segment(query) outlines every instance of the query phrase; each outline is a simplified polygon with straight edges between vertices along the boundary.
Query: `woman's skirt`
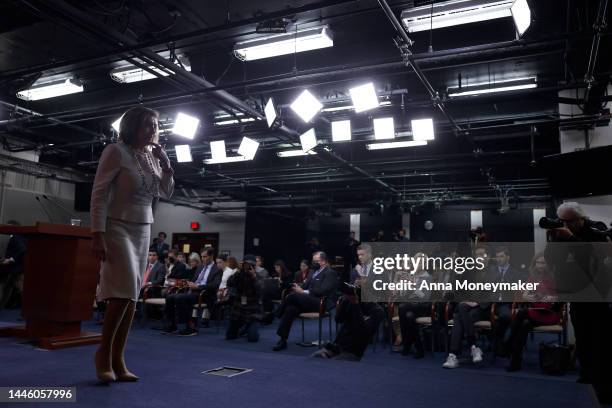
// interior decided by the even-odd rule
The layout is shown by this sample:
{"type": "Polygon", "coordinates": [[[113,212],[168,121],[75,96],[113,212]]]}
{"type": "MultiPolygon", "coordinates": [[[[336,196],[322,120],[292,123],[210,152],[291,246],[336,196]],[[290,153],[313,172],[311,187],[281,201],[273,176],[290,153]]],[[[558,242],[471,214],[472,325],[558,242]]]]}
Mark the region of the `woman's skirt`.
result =
{"type": "Polygon", "coordinates": [[[104,239],[106,246],[106,260],[101,264],[100,279],[100,299],[119,298],[137,301],[140,291],[143,274],[146,267],[151,231],[151,224],[134,223],[113,218],[107,218],[106,231],[104,235],[104,239]]]}

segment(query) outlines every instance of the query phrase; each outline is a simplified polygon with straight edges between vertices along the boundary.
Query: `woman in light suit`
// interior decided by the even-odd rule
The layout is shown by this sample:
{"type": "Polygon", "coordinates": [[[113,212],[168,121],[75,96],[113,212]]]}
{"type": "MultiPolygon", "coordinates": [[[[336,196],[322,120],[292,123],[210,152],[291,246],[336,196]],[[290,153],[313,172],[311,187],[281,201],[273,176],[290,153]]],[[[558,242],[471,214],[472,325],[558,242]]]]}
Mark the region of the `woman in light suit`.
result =
{"type": "Polygon", "coordinates": [[[137,381],[138,377],[129,371],[125,365],[124,350],[131,325],[144,271],[146,266],[153,216],[153,207],[159,197],[170,198],[174,187],[173,172],[167,155],[158,142],[158,113],[143,107],[136,107],[127,111],[121,119],[120,130],[120,141],[105,148],[100,159],[93,186],[91,200],[91,230],[93,235],[92,250],[101,261],[100,282],[100,296],[107,301],[101,343],[95,355],[96,376],[103,382],[118,381],[137,381]]]}

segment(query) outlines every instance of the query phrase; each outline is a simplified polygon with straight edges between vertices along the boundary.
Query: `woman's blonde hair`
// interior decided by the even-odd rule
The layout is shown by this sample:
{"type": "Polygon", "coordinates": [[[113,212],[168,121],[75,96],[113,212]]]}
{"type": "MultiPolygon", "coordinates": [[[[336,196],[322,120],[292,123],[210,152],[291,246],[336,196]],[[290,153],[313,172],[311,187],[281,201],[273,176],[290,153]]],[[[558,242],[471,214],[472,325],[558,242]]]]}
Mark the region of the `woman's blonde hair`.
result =
{"type": "Polygon", "coordinates": [[[195,252],[193,252],[189,255],[188,262],[190,262],[193,260],[195,260],[199,266],[201,264],[201,260],[200,255],[195,252]]]}
{"type": "MultiPolygon", "coordinates": [[[[121,119],[120,124],[119,136],[121,141],[130,146],[134,145],[137,135],[145,120],[151,117],[155,118],[157,120],[159,119],[159,115],[157,111],[147,108],[141,106],[132,108],[125,112],[121,119]]],[[[158,144],[159,134],[157,131],[153,141],[158,144]]]]}

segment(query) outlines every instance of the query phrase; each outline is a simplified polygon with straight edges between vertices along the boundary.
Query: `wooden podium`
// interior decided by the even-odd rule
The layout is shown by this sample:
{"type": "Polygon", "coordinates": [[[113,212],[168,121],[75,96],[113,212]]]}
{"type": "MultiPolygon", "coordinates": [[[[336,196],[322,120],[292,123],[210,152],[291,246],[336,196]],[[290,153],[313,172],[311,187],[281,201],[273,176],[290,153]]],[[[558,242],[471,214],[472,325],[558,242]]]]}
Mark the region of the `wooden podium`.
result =
{"type": "Polygon", "coordinates": [[[22,306],[22,314],[26,322],[25,326],[8,327],[0,329],[0,335],[11,335],[36,340],[39,348],[54,349],[82,345],[100,343],[100,333],[81,332],[81,321],[91,318],[99,272],[99,262],[91,253],[91,235],[88,228],[48,223],[38,223],[34,226],[0,225],[0,234],[19,234],[27,238],[22,306]]]}

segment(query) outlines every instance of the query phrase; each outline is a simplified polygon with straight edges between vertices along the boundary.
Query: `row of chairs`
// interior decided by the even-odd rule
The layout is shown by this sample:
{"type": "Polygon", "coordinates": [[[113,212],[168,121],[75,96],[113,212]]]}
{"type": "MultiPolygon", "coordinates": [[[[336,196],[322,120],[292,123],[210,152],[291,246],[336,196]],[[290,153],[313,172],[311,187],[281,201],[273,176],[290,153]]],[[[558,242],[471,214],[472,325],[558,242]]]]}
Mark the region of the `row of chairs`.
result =
{"type": "MultiPolygon", "coordinates": [[[[416,323],[419,327],[419,336],[424,337],[424,333],[429,331],[430,335],[432,355],[435,349],[435,340],[440,332],[443,335],[445,352],[448,353],[449,347],[450,336],[454,323],[452,316],[452,302],[445,302],[441,304],[438,302],[432,302],[429,316],[424,316],[416,318],[416,323]]],[[[531,330],[531,339],[535,333],[548,333],[557,335],[559,344],[567,344],[567,304],[563,303],[560,318],[558,324],[534,326],[531,330]]],[[[484,334],[489,334],[491,339],[491,346],[495,347],[495,336],[491,335],[496,319],[496,305],[494,302],[490,308],[488,320],[481,320],[474,322],[474,327],[477,334],[480,338],[484,334]]],[[[394,336],[393,324],[399,322],[399,317],[394,312],[396,304],[392,303],[388,303],[386,309],[389,338],[392,345],[394,336]]],[[[515,301],[512,305],[512,319],[523,304],[515,301]]]]}

